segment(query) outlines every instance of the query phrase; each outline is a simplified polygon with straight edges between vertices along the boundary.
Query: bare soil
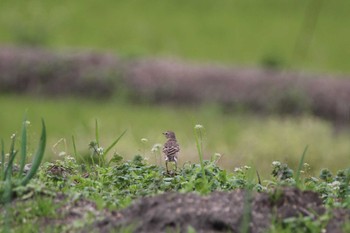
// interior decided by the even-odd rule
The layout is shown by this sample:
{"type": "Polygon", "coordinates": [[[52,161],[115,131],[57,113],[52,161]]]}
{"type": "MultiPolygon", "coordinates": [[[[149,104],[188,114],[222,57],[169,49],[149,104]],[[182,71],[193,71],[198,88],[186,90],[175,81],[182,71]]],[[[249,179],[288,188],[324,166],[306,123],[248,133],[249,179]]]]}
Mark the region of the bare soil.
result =
{"type": "MultiPolygon", "coordinates": [[[[39,218],[39,223],[41,231],[46,232],[48,227],[52,229],[60,229],[64,232],[100,232],[104,233],[117,232],[127,229],[131,232],[150,232],[154,233],[167,232],[187,232],[192,228],[198,233],[225,232],[241,232],[244,227],[248,227],[248,232],[254,233],[267,232],[273,224],[281,224],[284,220],[293,218],[308,217],[313,221],[321,220],[323,215],[331,212],[330,219],[322,222],[327,233],[347,233],[343,223],[350,223],[350,209],[337,209],[327,210],[318,194],[312,191],[304,191],[294,188],[275,189],[272,193],[256,193],[239,190],[228,192],[214,192],[204,196],[194,193],[179,193],[171,192],[151,197],[144,197],[137,200],[127,208],[117,211],[112,211],[106,208],[98,208],[95,202],[79,197],[74,198],[58,193],[53,200],[53,204],[57,207],[55,216],[39,218]]],[[[17,199],[12,204],[24,201],[17,199]]],[[[298,231],[302,232],[313,232],[311,231],[298,231]]]]}
{"type": "MultiPolygon", "coordinates": [[[[128,208],[117,212],[113,212],[108,216],[101,220],[95,222],[93,228],[101,232],[109,232],[124,228],[131,225],[134,232],[187,232],[190,226],[197,232],[241,232],[244,221],[248,221],[249,231],[254,233],[263,232],[269,229],[272,221],[281,221],[287,218],[304,216],[308,216],[315,220],[326,211],[318,194],[311,191],[301,191],[297,189],[288,188],[283,190],[276,190],[274,194],[258,193],[252,194],[241,190],[229,192],[215,192],[207,196],[201,196],[197,194],[191,193],[182,194],[178,193],[166,193],[158,196],[152,197],[141,198],[128,208]]],[[[350,210],[339,210],[333,212],[333,217],[328,223],[326,233],[335,233],[342,232],[343,223],[350,220],[350,210]]],[[[89,232],[92,228],[90,227],[83,232],[89,232]]]]}

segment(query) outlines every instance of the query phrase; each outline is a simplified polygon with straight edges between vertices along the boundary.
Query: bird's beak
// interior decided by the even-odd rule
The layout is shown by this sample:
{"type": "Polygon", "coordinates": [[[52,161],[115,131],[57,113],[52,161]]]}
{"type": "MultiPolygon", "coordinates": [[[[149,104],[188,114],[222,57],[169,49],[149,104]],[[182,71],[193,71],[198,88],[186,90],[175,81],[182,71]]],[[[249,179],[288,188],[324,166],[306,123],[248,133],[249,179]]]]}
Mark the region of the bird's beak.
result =
{"type": "Polygon", "coordinates": [[[161,133],[164,135],[166,135],[166,132],[161,133]]]}

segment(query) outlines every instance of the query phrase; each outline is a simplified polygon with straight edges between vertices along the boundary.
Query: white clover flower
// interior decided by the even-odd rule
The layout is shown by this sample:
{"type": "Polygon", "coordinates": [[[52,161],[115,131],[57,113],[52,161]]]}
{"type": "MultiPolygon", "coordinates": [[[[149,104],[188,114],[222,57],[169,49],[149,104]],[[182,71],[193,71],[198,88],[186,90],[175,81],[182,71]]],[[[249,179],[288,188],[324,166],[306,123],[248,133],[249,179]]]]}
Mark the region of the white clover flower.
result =
{"type": "Polygon", "coordinates": [[[104,148],[102,147],[98,147],[96,150],[96,151],[99,155],[103,155],[104,151],[104,148]]]}
{"type": "Polygon", "coordinates": [[[329,184],[328,185],[335,190],[339,190],[340,188],[340,182],[339,181],[335,181],[329,184]]]}
{"type": "Polygon", "coordinates": [[[146,138],[142,138],[141,141],[143,143],[147,143],[148,141],[148,139],[146,138]]]}
{"type": "Polygon", "coordinates": [[[276,167],[281,165],[282,164],[278,161],[274,161],[273,160],[272,165],[276,167]]]}
{"type": "Polygon", "coordinates": [[[200,124],[196,124],[194,127],[194,129],[199,130],[204,129],[203,125],[200,124]]]}
{"type": "Polygon", "coordinates": [[[151,150],[151,152],[153,152],[154,153],[159,151],[162,146],[160,143],[156,143],[158,144],[154,144],[151,150]]]}

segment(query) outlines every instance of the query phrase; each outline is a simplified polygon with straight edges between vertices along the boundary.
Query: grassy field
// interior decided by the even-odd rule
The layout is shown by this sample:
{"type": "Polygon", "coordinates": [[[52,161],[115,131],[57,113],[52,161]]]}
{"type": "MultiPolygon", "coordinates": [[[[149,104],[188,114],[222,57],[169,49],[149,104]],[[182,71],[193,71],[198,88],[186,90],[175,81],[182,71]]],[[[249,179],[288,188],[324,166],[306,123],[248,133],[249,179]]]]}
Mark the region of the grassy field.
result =
{"type": "MultiPolygon", "coordinates": [[[[17,1],[3,0],[0,4],[0,43],[27,45],[41,45],[57,49],[68,48],[90,48],[112,52],[126,56],[176,56],[187,59],[203,61],[225,62],[230,64],[251,65],[259,65],[270,62],[291,68],[331,72],[350,72],[348,62],[350,31],[345,29],[350,23],[350,18],[348,13],[350,9],[350,2],[346,0],[324,1],[319,16],[309,50],[304,59],[294,55],[295,45],[303,24],[303,19],[309,5],[318,1],[290,0],[238,0],[232,1],[222,0],[213,2],[209,0],[197,1],[164,1],[160,0],[146,1],[106,1],[102,2],[90,1],[72,1],[62,0],[59,4],[53,1],[17,1]]],[[[300,38],[307,39],[310,35],[306,33],[300,38]]]]}
{"type": "MultiPolygon", "coordinates": [[[[330,122],[308,115],[298,117],[273,115],[267,116],[244,113],[225,114],[219,106],[207,104],[202,106],[138,105],[120,99],[99,100],[72,98],[49,98],[0,94],[0,136],[5,142],[5,152],[10,151],[10,157],[1,152],[2,160],[0,178],[0,225],[4,226],[4,232],[77,232],[83,229],[100,231],[94,223],[101,220],[115,221],[112,215],[121,221],[120,215],[109,211],[129,206],[133,200],[174,190],[180,196],[188,191],[211,195],[215,191],[231,191],[237,189],[246,189],[248,196],[257,191],[262,191],[266,197],[262,199],[263,210],[267,207],[266,200],[270,200],[272,219],[280,211],[281,203],[290,205],[295,217],[273,222],[268,232],[295,232],[302,228],[307,232],[323,232],[334,210],[349,209],[349,169],[337,172],[350,166],[350,133],[345,130],[336,133],[330,122]],[[19,158],[25,158],[24,147],[32,155],[37,148],[43,148],[45,135],[39,141],[41,129],[41,117],[46,121],[47,141],[44,162],[39,168],[38,159],[26,173],[11,164],[17,151],[9,149],[12,135],[21,133],[21,123],[26,113],[29,121],[27,146],[17,138],[15,149],[21,148],[19,158]],[[160,152],[151,152],[154,146],[166,142],[162,132],[168,130],[175,131],[181,148],[178,171],[167,173],[164,168],[164,160],[159,161],[160,152]],[[98,122],[100,145],[105,149],[127,129],[126,133],[106,159],[98,151],[93,155],[97,162],[81,163],[69,155],[75,156],[72,140],[74,136],[78,153],[88,159],[90,154],[89,147],[96,136],[96,122],[98,122]],[[311,192],[302,193],[298,190],[313,190],[315,198],[320,196],[319,207],[330,208],[322,215],[305,209],[316,200],[304,198],[311,192]],[[204,126],[203,143],[203,153],[206,160],[215,155],[220,160],[202,161],[198,132],[193,127],[199,124],[204,126]],[[285,186],[295,187],[291,198],[280,201],[288,190],[282,191],[285,186]],[[303,166],[298,167],[304,148],[308,148],[303,166]],[[261,174],[262,182],[258,182],[256,170],[261,174]],[[290,200],[297,202],[303,200],[298,208],[290,200]],[[124,157],[115,156],[110,160],[114,152],[124,157]]],[[[86,48],[118,54],[124,57],[143,56],[174,56],[191,60],[249,66],[274,65],[290,69],[300,69],[319,72],[350,73],[348,62],[350,31],[346,29],[350,23],[350,0],[324,1],[309,49],[305,57],[295,54],[296,41],[307,39],[310,35],[306,33],[299,37],[305,14],[310,4],[322,1],[284,0],[274,0],[166,1],[162,0],[140,1],[62,1],[58,4],[53,1],[35,0],[31,1],[15,0],[1,0],[0,5],[0,46],[9,44],[19,46],[43,46],[57,50],[86,48]]],[[[223,193],[223,197],[215,198],[214,203],[227,199],[233,206],[244,203],[242,215],[230,219],[242,219],[241,229],[247,229],[250,220],[248,216],[267,216],[250,214],[249,198],[236,204],[223,193]]],[[[348,233],[350,225],[347,217],[342,228],[348,233]]],[[[196,215],[204,210],[200,205],[194,209],[196,215]]],[[[153,222],[161,222],[161,218],[148,218],[153,222]]],[[[214,207],[209,207],[209,212],[216,212],[214,207]]],[[[176,205],[174,213],[181,213],[176,205]]],[[[37,153],[35,158],[41,158],[42,153],[37,153]]],[[[165,210],[169,211],[169,205],[164,205],[165,210]]],[[[120,232],[132,232],[131,228],[120,232]]],[[[186,214],[181,219],[188,220],[186,214]]],[[[217,205],[227,207],[226,203],[217,205]]]]}
{"type": "MultiPolygon", "coordinates": [[[[215,232],[219,229],[218,222],[230,232],[248,232],[276,232],[349,232],[350,228],[348,209],[350,205],[349,193],[350,169],[342,169],[332,173],[327,169],[321,169],[315,177],[309,171],[310,166],[304,163],[304,152],[298,167],[290,167],[281,161],[273,161],[268,169],[270,175],[260,179],[253,166],[245,166],[226,170],[217,165],[221,157],[217,155],[209,160],[203,158],[202,141],[203,127],[197,124],[194,129],[195,144],[197,148],[197,156],[201,158],[199,163],[189,162],[180,167],[167,169],[160,165],[150,164],[147,158],[147,139],[142,139],[145,145],[141,153],[128,160],[119,155],[114,155],[112,159],[106,157],[109,149],[101,149],[102,137],[97,136],[94,143],[95,153],[85,159],[84,163],[79,163],[78,152],[72,156],[66,155],[60,160],[42,163],[46,141],[46,130],[43,122],[38,145],[30,166],[25,165],[28,153],[27,129],[32,124],[25,120],[21,132],[19,145],[13,145],[15,137],[12,137],[12,144],[7,157],[1,148],[0,191],[0,222],[2,232],[157,232],[193,232],[215,232]]],[[[257,158],[256,162],[259,169],[266,158],[257,158]]],[[[144,109],[138,112],[144,117],[144,109]]],[[[160,156],[159,148],[156,156],[160,156]]]]}
{"type": "Polygon", "coordinates": [[[155,162],[151,149],[156,142],[163,144],[165,139],[161,133],[170,129],[176,132],[181,148],[180,162],[183,163],[187,161],[198,162],[193,130],[194,124],[201,124],[205,127],[204,144],[204,155],[208,160],[215,152],[223,155],[218,165],[228,169],[244,165],[255,166],[265,176],[271,169],[271,162],[275,160],[286,162],[292,167],[296,167],[305,146],[309,145],[306,160],[314,171],[318,171],[322,168],[326,167],[334,171],[344,168],[350,161],[349,155],[350,151],[350,135],[346,133],[335,135],[331,123],[307,116],[299,118],[290,118],[254,116],[242,114],[230,115],[224,115],[214,106],[210,106],[195,108],[173,108],[169,106],[145,106],[125,104],[115,101],[95,102],[73,99],[35,99],[24,97],[17,97],[1,96],[0,101],[2,112],[0,116],[0,137],[5,139],[6,145],[9,144],[11,134],[20,132],[21,121],[26,110],[31,124],[29,130],[30,148],[35,149],[39,137],[41,116],[46,120],[48,135],[48,143],[46,159],[58,158],[58,154],[62,151],[72,154],[73,150],[71,136],[75,136],[79,152],[83,154],[88,153],[88,143],[95,139],[95,118],[99,123],[100,135],[102,147],[106,147],[126,129],[127,133],[118,144],[116,151],[124,157],[130,158],[137,154],[146,155],[151,163],[155,162]],[[141,143],[141,138],[149,139],[146,143],[141,143]]]}

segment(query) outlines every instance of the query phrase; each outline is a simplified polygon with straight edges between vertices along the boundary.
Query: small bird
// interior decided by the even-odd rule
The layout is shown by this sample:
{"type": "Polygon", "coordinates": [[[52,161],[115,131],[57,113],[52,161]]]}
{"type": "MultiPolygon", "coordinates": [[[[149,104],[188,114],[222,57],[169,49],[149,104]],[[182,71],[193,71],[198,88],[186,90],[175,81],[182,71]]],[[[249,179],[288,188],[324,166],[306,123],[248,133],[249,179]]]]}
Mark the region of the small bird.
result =
{"type": "Polygon", "coordinates": [[[168,140],[165,143],[163,149],[164,156],[166,164],[167,173],[169,173],[168,166],[168,162],[175,162],[175,171],[177,168],[178,154],[180,150],[180,148],[177,142],[176,137],[174,132],[170,131],[167,131],[163,133],[168,140]]]}

